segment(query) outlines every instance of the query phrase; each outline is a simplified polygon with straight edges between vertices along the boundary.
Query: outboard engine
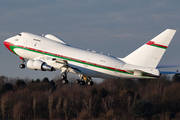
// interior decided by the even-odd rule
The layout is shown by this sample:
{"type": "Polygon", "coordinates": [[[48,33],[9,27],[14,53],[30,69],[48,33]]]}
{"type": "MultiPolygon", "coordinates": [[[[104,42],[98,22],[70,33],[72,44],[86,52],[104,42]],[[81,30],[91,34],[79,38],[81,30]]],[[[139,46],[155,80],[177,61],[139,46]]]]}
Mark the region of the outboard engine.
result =
{"type": "Polygon", "coordinates": [[[28,68],[31,69],[36,70],[49,71],[53,71],[56,70],[52,67],[48,65],[44,62],[40,60],[28,60],[27,65],[28,68]]]}

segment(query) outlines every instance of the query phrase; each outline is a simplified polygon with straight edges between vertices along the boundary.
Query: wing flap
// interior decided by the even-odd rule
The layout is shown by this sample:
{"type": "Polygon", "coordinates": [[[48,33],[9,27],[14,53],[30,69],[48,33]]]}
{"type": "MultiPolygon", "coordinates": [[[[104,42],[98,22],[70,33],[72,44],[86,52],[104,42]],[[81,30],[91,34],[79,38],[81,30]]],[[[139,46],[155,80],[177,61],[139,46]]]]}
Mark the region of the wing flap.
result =
{"type": "Polygon", "coordinates": [[[56,63],[65,64],[63,65],[68,65],[68,62],[65,60],[53,58],[52,60],[56,62],[56,63]]]}
{"type": "Polygon", "coordinates": [[[54,59],[51,59],[57,63],[63,64],[63,65],[60,69],[62,70],[61,74],[62,73],[67,70],[69,72],[75,73],[78,74],[82,74],[80,70],[74,67],[71,67],[71,64],[70,66],[66,60],[65,60],[53,58],[54,59]]]}

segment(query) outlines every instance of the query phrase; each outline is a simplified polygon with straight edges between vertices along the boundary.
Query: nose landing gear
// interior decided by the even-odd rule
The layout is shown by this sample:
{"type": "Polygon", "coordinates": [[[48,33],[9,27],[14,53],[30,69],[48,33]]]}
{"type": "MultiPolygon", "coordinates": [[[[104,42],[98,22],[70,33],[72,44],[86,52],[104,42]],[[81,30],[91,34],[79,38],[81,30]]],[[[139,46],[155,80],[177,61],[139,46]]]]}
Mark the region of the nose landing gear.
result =
{"type": "Polygon", "coordinates": [[[24,69],[25,68],[25,64],[21,64],[18,66],[22,69],[24,69]]]}
{"type": "Polygon", "coordinates": [[[24,58],[20,57],[20,58],[22,61],[22,63],[18,66],[22,69],[26,68],[25,67],[24,61],[25,62],[24,58]]]}

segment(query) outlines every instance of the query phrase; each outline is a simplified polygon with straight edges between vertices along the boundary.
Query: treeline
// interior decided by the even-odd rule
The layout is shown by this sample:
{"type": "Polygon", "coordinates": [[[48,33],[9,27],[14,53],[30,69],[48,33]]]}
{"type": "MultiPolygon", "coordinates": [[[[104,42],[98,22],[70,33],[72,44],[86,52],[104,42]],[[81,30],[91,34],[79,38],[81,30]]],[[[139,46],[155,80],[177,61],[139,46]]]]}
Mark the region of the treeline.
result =
{"type": "Polygon", "coordinates": [[[107,120],[172,120],[176,120],[180,119],[180,75],[176,75],[171,79],[166,76],[162,76],[161,78],[148,80],[143,79],[139,80],[106,80],[99,84],[94,84],[94,86],[81,86],[75,83],[76,82],[68,84],[63,85],[59,79],[49,80],[48,78],[33,80],[27,78],[23,79],[15,78],[9,78],[5,76],[0,76],[0,119],[5,120],[89,120],[100,120],[98,119],[107,120]]]}

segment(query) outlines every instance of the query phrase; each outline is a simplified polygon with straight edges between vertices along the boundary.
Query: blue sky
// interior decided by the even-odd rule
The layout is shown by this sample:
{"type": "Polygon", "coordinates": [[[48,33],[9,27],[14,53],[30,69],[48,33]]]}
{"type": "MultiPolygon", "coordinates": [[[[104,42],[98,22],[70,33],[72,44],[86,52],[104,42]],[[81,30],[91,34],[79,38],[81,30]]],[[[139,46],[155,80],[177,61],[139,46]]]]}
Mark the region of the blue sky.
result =
{"type": "MultiPolygon", "coordinates": [[[[23,78],[28,77],[34,79],[48,77],[52,79],[59,74],[60,71],[52,72],[33,71],[26,68],[23,70],[19,69],[19,65],[21,61],[18,57],[7,50],[3,44],[4,40],[21,32],[28,32],[38,34],[53,34],[61,38],[69,44],[80,48],[93,50],[113,55],[119,57],[124,57],[151,39],[166,29],[169,28],[178,30],[175,35],[160,63],[171,63],[180,64],[180,57],[179,53],[180,49],[180,11],[180,1],[174,0],[152,0],[148,1],[140,0],[91,0],[33,0],[7,0],[5,1],[1,1],[0,8],[0,38],[1,42],[0,47],[0,55],[1,53],[0,62],[0,75],[5,75],[9,77],[18,77],[23,78]]],[[[178,68],[174,68],[175,71],[178,68]]]]}

